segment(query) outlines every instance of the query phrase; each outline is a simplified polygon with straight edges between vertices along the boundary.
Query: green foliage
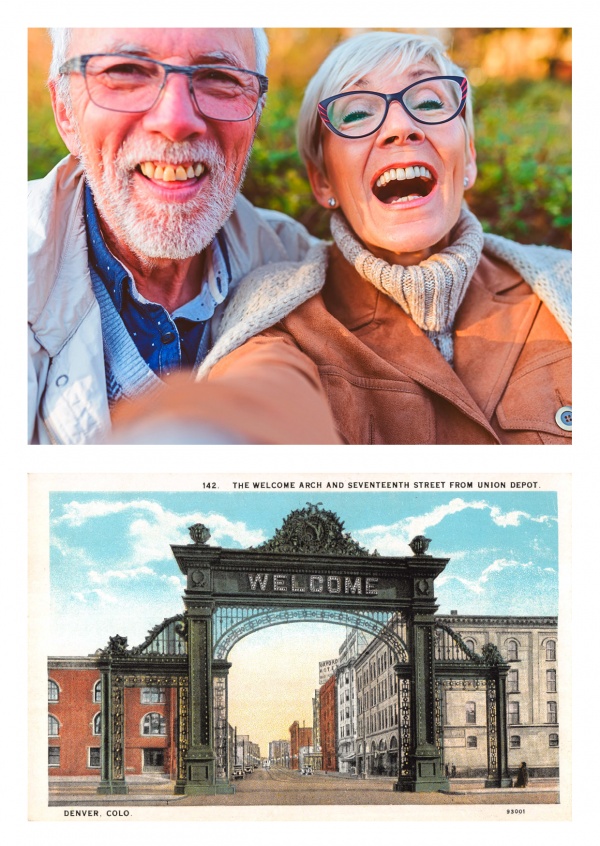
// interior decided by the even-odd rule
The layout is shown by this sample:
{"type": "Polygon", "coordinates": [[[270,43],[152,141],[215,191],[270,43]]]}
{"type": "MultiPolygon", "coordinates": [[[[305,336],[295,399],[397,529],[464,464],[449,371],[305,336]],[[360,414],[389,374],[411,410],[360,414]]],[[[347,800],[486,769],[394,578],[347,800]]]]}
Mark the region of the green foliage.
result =
{"type": "Polygon", "coordinates": [[[570,248],[572,203],[571,150],[571,90],[565,84],[550,80],[533,83],[518,82],[509,86],[491,82],[477,90],[475,110],[476,142],[478,161],[478,178],[467,199],[486,230],[523,242],[546,244],[570,248]]]}
{"type": "Polygon", "coordinates": [[[29,148],[28,153],[28,179],[40,178],[47,174],[58,161],[66,155],[67,151],[56,127],[51,106],[49,101],[36,108],[29,108],[28,137],[29,148]]]}
{"type": "MultiPolygon", "coordinates": [[[[466,198],[486,230],[525,242],[570,247],[571,221],[571,94],[569,86],[551,79],[538,82],[522,81],[509,85],[493,82],[476,89],[475,115],[478,179],[466,198]]],[[[256,205],[281,211],[301,221],[313,234],[330,238],[327,224],[329,213],[316,205],[305,172],[296,150],[295,125],[302,94],[300,90],[288,88],[270,93],[262,118],[244,188],[244,194],[256,205]]],[[[44,175],[66,152],[54,125],[51,107],[45,106],[30,110],[29,131],[29,176],[33,178],[44,175]]]]}
{"type": "Polygon", "coordinates": [[[263,112],[243,190],[244,195],[256,205],[280,211],[300,221],[314,234],[320,237],[330,237],[328,225],[329,213],[315,203],[303,164],[297,151],[295,138],[296,120],[303,92],[290,89],[283,89],[269,94],[267,105],[263,112]]]}

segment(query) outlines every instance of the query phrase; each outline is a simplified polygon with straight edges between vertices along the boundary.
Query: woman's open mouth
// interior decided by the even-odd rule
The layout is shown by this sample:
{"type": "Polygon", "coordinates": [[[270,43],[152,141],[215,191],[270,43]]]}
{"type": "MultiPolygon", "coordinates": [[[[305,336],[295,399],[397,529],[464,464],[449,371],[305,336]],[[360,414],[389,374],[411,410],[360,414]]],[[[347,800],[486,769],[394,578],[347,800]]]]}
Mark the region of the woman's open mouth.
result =
{"type": "Polygon", "coordinates": [[[404,168],[391,168],[380,174],[374,185],[372,190],[377,199],[386,204],[405,203],[428,196],[435,186],[436,181],[427,167],[417,165],[404,168]]]}

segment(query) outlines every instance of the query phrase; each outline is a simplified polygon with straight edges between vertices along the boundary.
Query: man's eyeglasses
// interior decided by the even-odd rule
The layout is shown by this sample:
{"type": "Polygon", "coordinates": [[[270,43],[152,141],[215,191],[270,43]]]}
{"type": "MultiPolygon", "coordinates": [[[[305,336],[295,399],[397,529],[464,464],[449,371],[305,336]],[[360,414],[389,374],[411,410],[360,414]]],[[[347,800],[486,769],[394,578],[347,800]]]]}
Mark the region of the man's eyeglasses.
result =
{"type": "Polygon", "coordinates": [[[253,71],[222,65],[177,66],[125,53],[107,54],[90,54],[72,58],[62,65],[59,72],[65,74],[75,72],[82,73],[90,99],[96,106],[117,112],[138,113],[150,110],[156,103],[170,73],[184,74],[187,78],[190,94],[197,109],[204,117],[221,121],[245,121],[253,116],[263,95],[268,91],[268,78],[253,71]]]}
{"type": "Polygon", "coordinates": [[[321,101],[318,105],[318,112],[325,126],[340,137],[360,138],[365,137],[377,131],[385,121],[391,103],[395,101],[401,105],[411,118],[420,123],[431,125],[440,124],[453,120],[463,111],[467,96],[468,85],[466,77],[452,76],[437,76],[417,81],[399,92],[392,94],[385,94],[369,91],[352,91],[332,96],[321,101]]]}

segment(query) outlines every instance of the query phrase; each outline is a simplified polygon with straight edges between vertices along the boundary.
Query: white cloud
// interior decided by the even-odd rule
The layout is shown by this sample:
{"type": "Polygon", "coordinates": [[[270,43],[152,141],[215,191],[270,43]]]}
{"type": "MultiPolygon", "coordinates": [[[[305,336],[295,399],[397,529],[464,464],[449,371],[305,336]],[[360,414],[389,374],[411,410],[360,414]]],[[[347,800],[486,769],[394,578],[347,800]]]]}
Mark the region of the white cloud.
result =
{"type": "Polygon", "coordinates": [[[71,570],[75,568],[79,571],[88,569],[98,564],[89,555],[87,551],[81,547],[76,546],[72,546],[60,539],[55,537],[51,537],[50,542],[50,547],[53,552],[58,552],[62,559],[67,560],[71,570]]]}
{"type": "MultiPolygon", "coordinates": [[[[526,512],[514,510],[505,513],[497,505],[492,505],[484,500],[466,501],[460,497],[456,497],[446,504],[438,506],[423,514],[410,516],[390,525],[378,525],[352,532],[353,537],[371,550],[377,549],[381,555],[411,555],[408,544],[417,535],[424,535],[448,517],[469,509],[481,511],[487,509],[493,522],[500,527],[517,526],[524,520],[540,523],[556,522],[556,518],[546,516],[534,517],[526,512]]],[[[436,555],[443,556],[436,551],[436,555]]],[[[456,553],[452,553],[453,559],[456,553]]]]}
{"type": "Polygon", "coordinates": [[[556,518],[545,515],[539,517],[535,517],[524,511],[516,510],[504,512],[497,506],[489,506],[491,518],[495,524],[502,527],[511,526],[519,526],[522,520],[544,524],[545,523],[556,522],[556,518]]]}
{"type": "Polygon", "coordinates": [[[78,601],[84,604],[87,603],[87,598],[84,592],[80,591],[74,591],[76,592],[72,592],[71,596],[78,601]]]}
{"type": "Polygon", "coordinates": [[[106,517],[125,512],[134,512],[141,515],[132,521],[129,532],[133,536],[139,538],[147,536],[148,540],[147,545],[156,552],[153,536],[158,532],[162,532],[159,545],[160,557],[164,556],[165,543],[189,543],[187,529],[191,525],[200,521],[210,528],[212,535],[211,542],[218,544],[222,538],[230,538],[244,547],[253,546],[267,539],[264,531],[249,529],[243,521],[231,521],[221,514],[194,512],[183,515],[170,511],[157,502],[146,499],[137,499],[129,501],[115,501],[98,499],[87,502],[73,501],[65,505],[63,514],[53,519],[54,524],[66,523],[74,527],[79,527],[89,520],[106,517]]]}
{"type": "Polygon", "coordinates": [[[65,522],[72,526],[80,526],[91,519],[104,517],[132,510],[143,510],[157,513],[163,510],[159,504],[150,500],[134,500],[125,502],[99,499],[86,502],[73,501],[64,505],[64,512],[61,516],[54,518],[53,523],[57,524],[65,522]]]}
{"type": "Polygon", "coordinates": [[[184,590],[185,584],[183,580],[176,576],[171,576],[161,575],[160,579],[179,591],[184,590]]]}
{"type": "Polygon", "coordinates": [[[106,584],[112,580],[117,580],[124,581],[137,579],[142,576],[156,576],[155,571],[148,567],[144,566],[120,570],[107,570],[101,573],[93,569],[89,571],[88,576],[91,583],[96,584],[106,584]]]}
{"type": "Polygon", "coordinates": [[[137,499],[129,501],[113,501],[98,499],[88,502],[73,501],[65,505],[63,514],[53,520],[54,524],[66,524],[74,528],[80,527],[88,521],[109,517],[121,513],[131,513],[132,517],[127,534],[132,545],[123,564],[113,563],[113,569],[103,572],[101,561],[94,561],[78,550],[70,549],[60,539],[55,539],[55,545],[62,556],[77,554],[77,561],[89,570],[92,581],[103,583],[111,579],[122,579],[155,574],[147,566],[152,562],[174,563],[169,544],[190,544],[188,528],[195,523],[204,523],[211,531],[210,545],[234,546],[238,544],[243,548],[256,545],[266,540],[266,534],[261,530],[249,529],[243,521],[231,521],[221,514],[196,512],[181,515],[163,507],[160,503],[146,499],[137,499]]]}
{"type": "Polygon", "coordinates": [[[101,604],[115,604],[121,601],[118,598],[111,594],[103,590],[99,589],[93,589],[90,593],[94,594],[97,598],[101,604]]]}
{"type": "Polygon", "coordinates": [[[501,558],[495,560],[488,566],[483,569],[478,577],[470,579],[464,576],[453,574],[443,573],[436,579],[436,585],[441,586],[450,584],[453,581],[457,581],[470,591],[478,595],[485,593],[487,584],[492,578],[506,570],[511,569],[531,569],[534,565],[532,561],[525,562],[521,562],[514,560],[501,558]]]}

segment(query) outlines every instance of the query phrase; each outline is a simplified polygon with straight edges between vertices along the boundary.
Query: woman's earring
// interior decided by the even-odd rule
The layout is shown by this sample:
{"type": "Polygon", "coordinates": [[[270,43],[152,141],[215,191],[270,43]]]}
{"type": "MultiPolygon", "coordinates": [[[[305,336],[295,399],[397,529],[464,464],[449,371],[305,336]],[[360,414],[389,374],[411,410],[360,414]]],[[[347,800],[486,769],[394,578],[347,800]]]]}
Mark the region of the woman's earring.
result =
{"type": "Polygon", "coordinates": [[[328,200],[328,204],[331,208],[335,208],[337,204],[337,202],[335,198],[334,197],[330,197],[328,200]]]}
{"type": "Polygon", "coordinates": [[[469,179],[466,177],[464,177],[463,184],[464,184],[464,188],[467,188],[469,184],[469,179]]]}

